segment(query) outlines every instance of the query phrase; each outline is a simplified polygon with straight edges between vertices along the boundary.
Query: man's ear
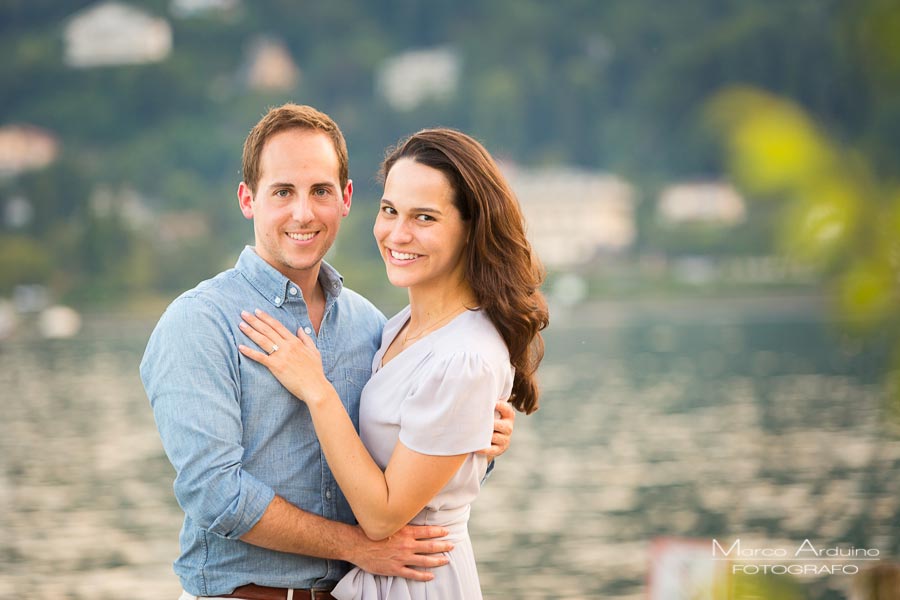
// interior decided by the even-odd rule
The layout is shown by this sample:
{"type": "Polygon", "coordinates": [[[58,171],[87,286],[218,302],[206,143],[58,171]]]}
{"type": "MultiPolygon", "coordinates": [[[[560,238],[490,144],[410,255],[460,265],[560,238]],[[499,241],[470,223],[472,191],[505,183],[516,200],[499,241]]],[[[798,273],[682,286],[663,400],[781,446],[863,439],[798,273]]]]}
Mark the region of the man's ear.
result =
{"type": "Polygon", "coordinates": [[[245,182],[242,181],[239,185],[237,192],[238,199],[240,208],[243,215],[246,219],[253,219],[253,193],[245,182]]]}
{"type": "Polygon", "coordinates": [[[342,216],[345,217],[349,214],[352,202],[353,185],[352,180],[348,180],[347,185],[343,191],[342,204],[342,216]]]}

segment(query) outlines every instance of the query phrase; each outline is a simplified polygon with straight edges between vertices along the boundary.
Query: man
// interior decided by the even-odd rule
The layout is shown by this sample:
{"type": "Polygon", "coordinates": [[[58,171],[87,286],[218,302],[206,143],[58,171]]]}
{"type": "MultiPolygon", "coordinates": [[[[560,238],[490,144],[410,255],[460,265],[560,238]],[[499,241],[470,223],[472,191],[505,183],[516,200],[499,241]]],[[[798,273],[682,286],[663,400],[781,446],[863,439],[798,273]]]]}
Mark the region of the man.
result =
{"type": "MultiPolygon", "coordinates": [[[[329,598],[328,592],[352,563],[368,571],[426,581],[434,576],[426,570],[447,563],[439,554],[452,546],[440,538],[448,532],[438,527],[407,527],[387,541],[371,542],[356,525],[351,511],[326,464],[305,405],[293,397],[258,363],[241,359],[237,346],[248,341],[238,328],[241,312],[262,308],[294,331],[301,329],[313,337],[322,356],[325,370],[357,427],[360,391],[369,377],[374,353],[379,348],[384,316],[363,297],[344,287],[340,275],[323,260],[350,209],[352,195],[346,144],[338,127],[328,116],[308,106],[286,105],[270,110],[248,135],[243,150],[243,177],[237,193],[242,214],[253,221],[255,246],[245,248],[235,267],[183,294],[168,307],[151,337],[140,369],[166,453],[177,473],[173,489],[186,517],[180,536],[181,554],[174,565],[185,592],[181,598],[222,597],[253,599],[329,598]]],[[[503,404],[489,454],[494,457],[507,448],[512,428],[512,411],[503,404]]]]}

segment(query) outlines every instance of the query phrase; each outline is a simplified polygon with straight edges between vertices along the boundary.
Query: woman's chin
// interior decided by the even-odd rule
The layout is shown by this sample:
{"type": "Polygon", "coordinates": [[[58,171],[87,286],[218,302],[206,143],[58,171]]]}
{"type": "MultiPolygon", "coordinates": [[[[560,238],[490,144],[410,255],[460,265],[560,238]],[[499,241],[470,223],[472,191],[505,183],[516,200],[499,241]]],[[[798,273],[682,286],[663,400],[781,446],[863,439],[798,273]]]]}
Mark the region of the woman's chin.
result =
{"type": "Polygon", "coordinates": [[[390,278],[388,279],[392,286],[399,288],[409,288],[409,283],[402,279],[396,278],[398,279],[390,278]]]}
{"type": "Polygon", "coordinates": [[[411,278],[405,273],[399,272],[390,265],[386,265],[386,275],[389,282],[392,286],[400,288],[408,288],[411,283],[411,278]]]}

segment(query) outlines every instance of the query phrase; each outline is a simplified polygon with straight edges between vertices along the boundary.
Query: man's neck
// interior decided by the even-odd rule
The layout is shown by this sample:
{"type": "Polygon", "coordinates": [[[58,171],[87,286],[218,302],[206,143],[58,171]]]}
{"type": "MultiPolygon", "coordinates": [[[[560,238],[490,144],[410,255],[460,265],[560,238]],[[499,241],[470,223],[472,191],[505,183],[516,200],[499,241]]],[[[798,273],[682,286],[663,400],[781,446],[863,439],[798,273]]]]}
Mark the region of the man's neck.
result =
{"type": "Polygon", "coordinates": [[[318,277],[321,267],[321,265],[315,269],[311,269],[298,274],[289,279],[300,288],[303,299],[306,303],[308,315],[313,329],[318,333],[324,315],[325,307],[325,293],[323,287],[319,284],[318,277]]]}
{"type": "Polygon", "coordinates": [[[324,302],[324,293],[318,281],[319,268],[292,274],[287,277],[298,286],[306,303],[309,304],[316,298],[320,296],[324,302]]]}
{"type": "Polygon", "coordinates": [[[266,262],[277,270],[299,288],[303,299],[306,304],[310,322],[317,334],[324,316],[325,304],[325,293],[318,280],[322,265],[320,261],[314,268],[284,271],[286,270],[266,260],[266,262]]]}

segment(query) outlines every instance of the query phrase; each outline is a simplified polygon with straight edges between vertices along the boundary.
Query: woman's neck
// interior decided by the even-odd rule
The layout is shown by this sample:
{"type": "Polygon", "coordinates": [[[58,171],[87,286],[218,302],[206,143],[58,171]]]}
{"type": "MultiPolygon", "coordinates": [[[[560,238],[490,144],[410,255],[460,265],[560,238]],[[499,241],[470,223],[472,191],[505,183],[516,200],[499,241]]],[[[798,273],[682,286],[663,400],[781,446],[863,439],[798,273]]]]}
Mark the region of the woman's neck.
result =
{"type": "Polygon", "coordinates": [[[427,289],[415,288],[409,288],[410,318],[407,329],[414,332],[434,326],[437,322],[460,313],[467,309],[471,309],[477,307],[477,301],[474,293],[466,281],[462,281],[457,284],[427,289]]]}

